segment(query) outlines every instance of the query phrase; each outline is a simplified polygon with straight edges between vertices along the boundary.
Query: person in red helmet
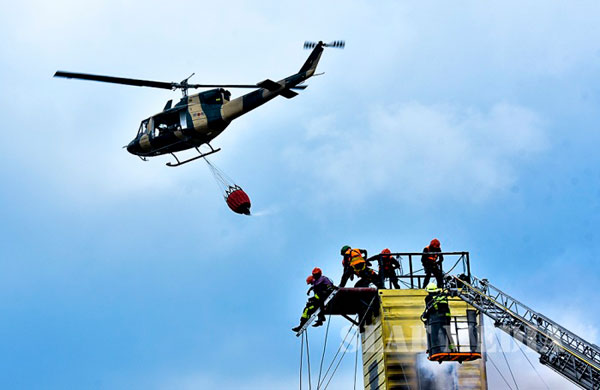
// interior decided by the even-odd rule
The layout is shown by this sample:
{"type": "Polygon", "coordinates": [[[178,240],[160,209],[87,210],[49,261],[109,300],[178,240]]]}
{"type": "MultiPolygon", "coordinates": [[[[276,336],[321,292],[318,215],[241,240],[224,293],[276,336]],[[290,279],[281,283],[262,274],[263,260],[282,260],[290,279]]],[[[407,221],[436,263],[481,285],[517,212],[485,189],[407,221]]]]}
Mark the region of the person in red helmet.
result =
{"type": "Polygon", "coordinates": [[[300,324],[296,327],[292,328],[293,332],[298,332],[316,310],[320,309],[317,320],[313,326],[314,327],[321,326],[326,320],[324,312],[324,303],[327,298],[335,288],[335,287],[330,279],[323,275],[320,268],[317,267],[313,269],[312,274],[308,276],[306,282],[312,285],[307,292],[308,296],[312,290],[314,296],[309,298],[300,320],[300,324]]]}
{"type": "Polygon", "coordinates": [[[400,268],[400,265],[397,259],[391,255],[391,251],[387,248],[383,249],[378,257],[379,267],[379,273],[381,280],[382,285],[385,285],[385,278],[389,279],[391,284],[397,289],[401,289],[400,288],[397,275],[395,270],[400,268]]]}
{"type": "Polygon", "coordinates": [[[436,279],[438,288],[443,288],[443,275],[442,266],[443,258],[440,241],[436,238],[431,240],[430,244],[423,249],[423,254],[421,260],[425,273],[425,278],[423,283],[423,287],[428,285],[432,274],[436,279]]]}

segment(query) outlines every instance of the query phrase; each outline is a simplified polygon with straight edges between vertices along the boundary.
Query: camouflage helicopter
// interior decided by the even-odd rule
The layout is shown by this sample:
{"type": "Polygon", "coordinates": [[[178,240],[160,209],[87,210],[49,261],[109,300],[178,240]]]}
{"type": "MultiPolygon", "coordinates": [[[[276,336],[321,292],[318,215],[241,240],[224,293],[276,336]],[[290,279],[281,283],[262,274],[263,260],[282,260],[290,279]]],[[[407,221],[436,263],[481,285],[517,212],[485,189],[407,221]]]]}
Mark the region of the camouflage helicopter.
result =
{"type": "Polygon", "coordinates": [[[164,82],[60,71],[55,72],[54,77],[97,81],[143,87],[150,87],[174,90],[181,89],[183,96],[173,107],[171,99],[166,104],[163,111],[146,119],[141,122],[137,135],[126,147],[128,151],[146,161],[147,157],[151,157],[170,153],[175,159],[174,163],[169,162],[165,165],[172,167],[181,165],[217,152],[221,149],[214,149],[210,144],[233,120],[280,95],[289,99],[299,95],[294,90],[306,89],[306,85],[299,85],[315,74],[316,68],[325,47],[345,48],[345,41],[337,41],[326,43],[321,42],[305,42],[304,49],[313,49],[306,61],[298,72],[277,82],[267,79],[253,85],[238,85],[192,84],[188,83],[189,77],[180,82],[164,82]],[[231,93],[223,88],[259,88],[249,93],[231,100],[231,93]],[[194,147],[199,155],[182,161],[174,154],[194,147]],[[216,88],[195,94],[188,96],[188,90],[197,88],[216,88]],[[205,143],[211,150],[204,153],[198,148],[205,143]]]}

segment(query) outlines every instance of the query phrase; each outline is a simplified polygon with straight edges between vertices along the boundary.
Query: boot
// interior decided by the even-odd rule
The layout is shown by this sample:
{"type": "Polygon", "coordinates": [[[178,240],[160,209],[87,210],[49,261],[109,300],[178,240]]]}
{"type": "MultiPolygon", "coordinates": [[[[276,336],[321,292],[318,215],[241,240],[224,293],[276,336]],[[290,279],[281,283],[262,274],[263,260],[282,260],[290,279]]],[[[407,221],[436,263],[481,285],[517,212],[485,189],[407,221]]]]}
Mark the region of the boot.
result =
{"type": "Polygon", "coordinates": [[[307,322],[307,318],[302,317],[300,320],[300,324],[296,327],[292,328],[292,331],[297,332],[295,333],[299,332],[303,325],[307,322]]]}
{"type": "Polygon", "coordinates": [[[315,323],[315,324],[311,325],[314,327],[318,327],[323,325],[323,324],[326,320],[327,319],[323,317],[319,317],[315,323]]]}

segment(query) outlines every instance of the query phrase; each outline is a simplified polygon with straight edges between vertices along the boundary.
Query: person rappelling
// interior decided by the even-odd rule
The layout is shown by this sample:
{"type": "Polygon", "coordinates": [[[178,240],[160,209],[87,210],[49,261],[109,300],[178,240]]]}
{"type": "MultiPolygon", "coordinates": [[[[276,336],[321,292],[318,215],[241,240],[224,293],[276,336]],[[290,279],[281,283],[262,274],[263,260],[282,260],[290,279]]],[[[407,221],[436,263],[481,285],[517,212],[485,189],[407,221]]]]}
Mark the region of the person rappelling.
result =
{"type": "Polygon", "coordinates": [[[313,296],[309,298],[300,319],[300,324],[291,330],[298,333],[311,316],[320,308],[317,321],[313,326],[314,327],[321,326],[326,320],[324,312],[324,303],[327,298],[336,288],[328,277],[324,276],[320,268],[315,267],[306,280],[306,283],[312,285],[307,292],[308,296],[312,290],[313,296]]]}

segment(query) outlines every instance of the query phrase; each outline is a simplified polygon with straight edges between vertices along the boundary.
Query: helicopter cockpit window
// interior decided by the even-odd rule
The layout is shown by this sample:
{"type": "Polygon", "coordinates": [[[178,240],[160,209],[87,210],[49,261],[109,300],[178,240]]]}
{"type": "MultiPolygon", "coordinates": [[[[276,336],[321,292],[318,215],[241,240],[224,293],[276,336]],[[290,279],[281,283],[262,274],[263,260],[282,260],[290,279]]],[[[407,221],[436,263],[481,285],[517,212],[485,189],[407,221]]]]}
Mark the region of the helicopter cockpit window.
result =
{"type": "Polygon", "coordinates": [[[140,127],[138,131],[138,136],[143,135],[141,134],[146,134],[148,131],[147,127],[148,123],[148,120],[145,120],[141,122],[140,127]]]}

